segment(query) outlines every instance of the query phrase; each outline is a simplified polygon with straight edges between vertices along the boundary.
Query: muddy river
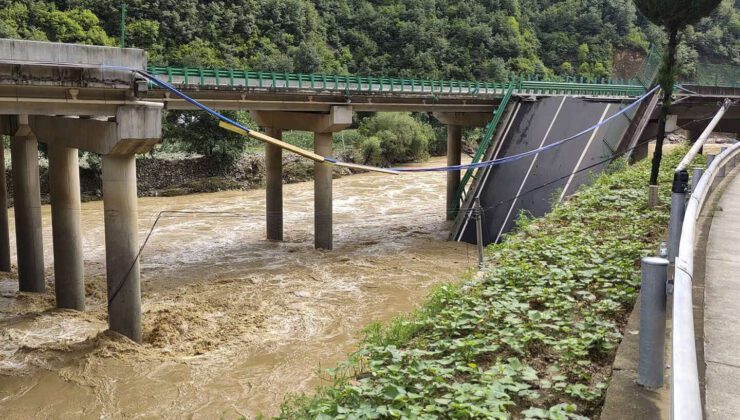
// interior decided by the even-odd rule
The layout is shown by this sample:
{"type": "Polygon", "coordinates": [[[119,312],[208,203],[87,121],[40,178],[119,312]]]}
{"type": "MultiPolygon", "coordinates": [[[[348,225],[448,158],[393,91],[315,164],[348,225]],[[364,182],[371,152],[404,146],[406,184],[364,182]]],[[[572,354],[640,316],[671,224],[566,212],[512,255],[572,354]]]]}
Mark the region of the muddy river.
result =
{"type": "MultiPolygon", "coordinates": [[[[0,278],[0,418],[86,418],[153,417],[231,418],[278,414],[279,404],[287,393],[308,392],[321,381],[316,369],[332,367],[356,348],[362,326],[412,310],[436,284],[457,279],[474,265],[475,251],[466,244],[446,242],[448,225],[444,219],[444,173],[397,175],[362,174],[334,180],[334,252],[313,250],[313,184],[305,183],[285,185],[285,243],[264,241],[264,190],[234,191],[169,198],[143,198],[139,200],[140,239],[144,238],[160,211],[181,211],[198,213],[164,213],[142,255],[142,278],[144,345],[137,345],[106,331],[103,202],[84,203],[82,209],[88,310],[84,313],[54,309],[50,209],[42,208],[49,291],[43,295],[19,293],[14,275],[0,278]]],[[[428,165],[442,165],[444,160],[434,159],[428,165]]]]}

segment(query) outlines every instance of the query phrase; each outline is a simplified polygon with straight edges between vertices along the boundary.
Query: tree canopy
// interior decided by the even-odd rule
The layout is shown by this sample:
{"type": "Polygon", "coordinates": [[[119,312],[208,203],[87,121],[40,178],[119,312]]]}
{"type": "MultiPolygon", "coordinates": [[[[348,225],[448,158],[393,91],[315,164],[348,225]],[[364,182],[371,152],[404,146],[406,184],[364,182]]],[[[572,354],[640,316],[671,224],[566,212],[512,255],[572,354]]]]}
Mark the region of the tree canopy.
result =
{"type": "Polygon", "coordinates": [[[644,16],[654,23],[663,27],[668,35],[668,41],[659,75],[659,81],[661,86],[663,99],[659,116],[655,150],[653,155],[650,185],[657,185],[660,164],[662,156],[662,147],[665,134],[666,120],[671,104],[677,70],[677,53],[679,42],[679,31],[684,29],[687,25],[695,23],[707,16],[718,6],[721,0],[634,0],[637,7],[644,16]]]}
{"type": "Polygon", "coordinates": [[[636,0],[635,3],[639,11],[644,15],[652,22],[670,29],[673,28],[682,29],[688,25],[697,23],[715,9],[721,0],[636,0]]]}

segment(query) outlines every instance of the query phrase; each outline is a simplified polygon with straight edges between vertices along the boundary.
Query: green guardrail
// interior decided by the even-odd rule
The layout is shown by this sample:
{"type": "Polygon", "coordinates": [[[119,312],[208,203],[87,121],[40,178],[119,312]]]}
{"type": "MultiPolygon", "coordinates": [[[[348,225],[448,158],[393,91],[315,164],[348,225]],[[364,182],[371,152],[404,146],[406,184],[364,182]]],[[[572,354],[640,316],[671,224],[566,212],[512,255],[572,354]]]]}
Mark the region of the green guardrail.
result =
{"type": "Polygon", "coordinates": [[[559,94],[621,96],[635,96],[641,94],[643,87],[636,79],[628,81],[609,78],[595,79],[532,75],[516,77],[505,83],[478,81],[407,79],[367,76],[354,76],[266,72],[226,69],[183,68],[150,66],[147,71],[156,76],[165,76],[168,83],[200,86],[251,87],[276,89],[283,88],[338,90],[348,92],[428,93],[465,94],[475,95],[486,94],[494,95],[503,94],[507,86],[516,85],[515,92],[534,94],[559,94]]]}
{"type": "Polygon", "coordinates": [[[740,87],[740,66],[729,64],[720,64],[698,63],[691,76],[681,78],[681,84],[706,86],[715,87],[725,87],[736,88],[740,87]]]}
{"type": "MultiPolygon", "coordinates": [[[[508,105],[509,101],[513,94],[516,86],[514,83],[510,83],[501,101],[495,111],[491,120],[486,126],[486,130],[480,144],[473,157],[471,163],[479,163],[488,149],[490,145],[498,126],[502,119],[508,105]]],[[[457,211],[461,203],[464,202],[468,184],[473,176],[475,169],[469,167],[465,172],[456,191],[455,200],[456,205],[454,210],[457,211]]]]}
{"type": "Polygon", "coordinates": [[[167,76],[167,83],[177,83],[174,78],[180,78],[183,85],[194,85],[207,86],[206,79],[214,80],[216,86],[243,87],[248,86],[262,88],[283,88],[296,87],[300,89],[306,88],[332,90],[340,90],[384,92],[432,92],[443,91],[455,93],[478,93],[482,90],[489,91],[493,94],[504,89],[504,83],[476,81],[408,79],[382,77],[284,73],[223,69],[184,68],[150,66],[147,71],[156,76],[167,76]],[[289,86],[289,82],[294,82],[295,86],[289,86]],[[357,87],[349,88],[350,84],[357,87]]]}

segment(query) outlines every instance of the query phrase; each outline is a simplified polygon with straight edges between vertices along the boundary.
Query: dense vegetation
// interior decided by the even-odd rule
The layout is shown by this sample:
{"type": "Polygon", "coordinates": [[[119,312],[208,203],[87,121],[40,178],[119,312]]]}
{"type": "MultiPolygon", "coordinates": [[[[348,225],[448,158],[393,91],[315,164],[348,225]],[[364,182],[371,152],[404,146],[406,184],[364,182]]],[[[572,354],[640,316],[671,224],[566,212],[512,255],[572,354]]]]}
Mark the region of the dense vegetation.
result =
{"type": "MultiPolygon", "coordinates": [[[[616,347],[621,338],[621,328],[635,300],[639,282],[639,257],[654,252],[667,222],[668,191],[663,189],[662,204],[654,210],[647,209],[644,184],[650,164],[646,160],[634,166],[599,176],[591,187],[582,188],[570,202],[559,206],[540,220],[520,216],[517,228],[500,244],[488,247],[488,264],[475,278],[461,285],[446,285],[437,290],[421,308],[411,315],[398,318],[387,325],[370,325],[363,347],[345,364],[334,370],[334,383],[311,397],[304,396],[291,399],[282,406],[282,418],[502,418],[517,417],[557,419],[579,418],[597,413],[603,399],[616,347]]],[[[683,154],[680,150],[668,156],[661,177],[664,183],[683,154]]]]}

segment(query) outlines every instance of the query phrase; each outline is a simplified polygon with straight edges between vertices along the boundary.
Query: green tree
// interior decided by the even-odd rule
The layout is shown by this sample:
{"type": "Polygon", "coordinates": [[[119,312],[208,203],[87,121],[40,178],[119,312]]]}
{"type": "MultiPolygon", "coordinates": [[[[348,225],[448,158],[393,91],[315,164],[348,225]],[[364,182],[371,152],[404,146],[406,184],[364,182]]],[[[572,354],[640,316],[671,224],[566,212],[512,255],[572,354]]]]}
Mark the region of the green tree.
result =
{"type": "MultiPolygon", "coordinates": [[[[177,142],[184,151],[201,154],[206,156],[218,158],[222,164],[226,165],[230,164],[242,154],[247,143],[245,137],[235,133],[221,129],[218,125],[218,121],[210,115],[196,111],[186,111],[184,112],[171,112],[166,115],[163,127],[163,137],[168,142],[177,142]]],[[[234,120],[238,119],[236,112],[231,111],[223,113],[234,120]]]]}
{"type": "Polygon", "coordinates": [[[410,113],[379,113],[373,117],[363,120],[359,128],[360,134],[367,139],[360,143],[356,153],[361,160],[374,164],[387,164],[423,160],[429,157],[428,148],[429,142],[434,138],[434,129],[428,124],[423,123],[412,117],[410,113]],[[370,159],[377,158],[376,143],[379,138],[380,154],[380,162],[375,162],[370,159]]]}
{"type": "Polygon", "coordinates": [[[658,121],[658,128],[655,151],[653,156],[650,180],[650,185],[657,185],[665,131],[666,120],[670,109],[677,70],[676,65],[676,54],[679,41],[678,36],[680,31],[688,25],[694,24],[711,13],[719,4],[721,0],[634,0],[637,9],[647,18],[656,25],[662,26],[668,35],[668,45],[663,57],[663,61],[659,74],[659,81],[663,94],[663,99],[658,121]]]}

